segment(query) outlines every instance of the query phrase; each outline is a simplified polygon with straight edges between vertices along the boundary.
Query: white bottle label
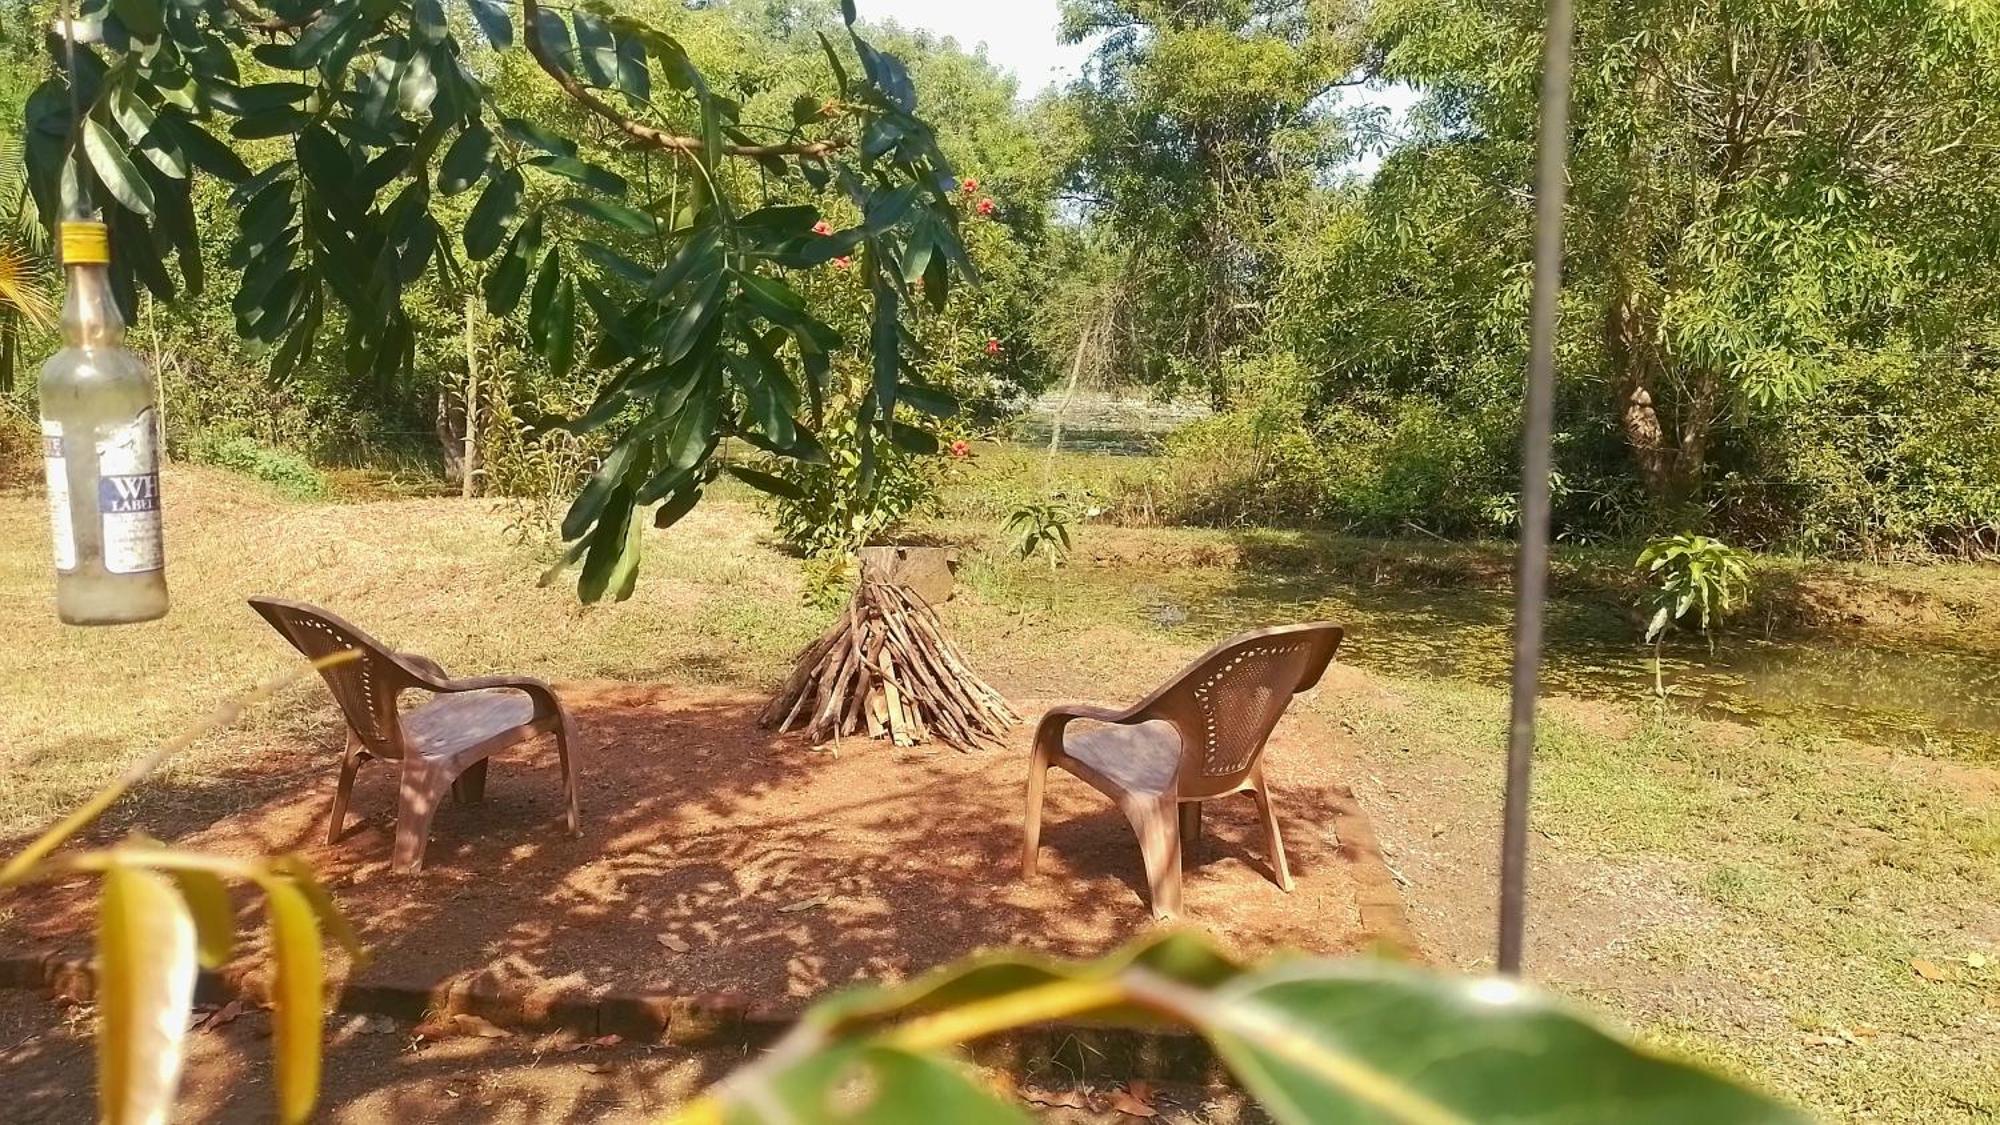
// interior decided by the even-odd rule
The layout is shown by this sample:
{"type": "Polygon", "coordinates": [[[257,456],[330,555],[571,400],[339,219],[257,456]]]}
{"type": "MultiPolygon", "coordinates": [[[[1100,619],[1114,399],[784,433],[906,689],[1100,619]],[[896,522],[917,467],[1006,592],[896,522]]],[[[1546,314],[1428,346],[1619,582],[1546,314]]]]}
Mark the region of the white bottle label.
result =
{"type": "Polygon", "coordinates": [[[46,491],[49,505],[54,549],[55,568],[59,571],[71,571],[77,567],[77,552],[71,516],[62,424],[48,419],[41,419],[41,429],[46,477],[46,491]]]}
{"type": "Polygon", "coordinates": [[[98,464],[98,503],[101,516],[104,566],[111,573],[129,574],[159,570],[164,566],[155,411],[148,409],[126,425],[107,431],[97,444],[98,464]]]}

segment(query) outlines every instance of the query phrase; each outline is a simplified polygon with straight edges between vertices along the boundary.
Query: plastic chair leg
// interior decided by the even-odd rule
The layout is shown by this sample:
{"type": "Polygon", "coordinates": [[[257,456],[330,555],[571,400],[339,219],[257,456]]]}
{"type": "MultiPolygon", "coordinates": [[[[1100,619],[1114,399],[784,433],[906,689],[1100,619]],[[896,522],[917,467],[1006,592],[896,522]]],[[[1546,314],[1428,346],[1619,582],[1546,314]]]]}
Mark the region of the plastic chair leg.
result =
{"type": "Polygon", "coordinates": [[[1049,766],[1048,755],[1038,746],[1031,762],[1026,791],[1027,807],[1024,834],[1022,868],[1024,878],[1031,878],[1037,873],[1039,862],[1039,845],[1046,779],[1049,766]]]}
{"type": "Polygon", "coordinates": [[[1182,885],[1180,825],[1176,798],[1169,795],[1161,799],[1134,801],[1126,806],[1125,811],[1137,835],[1149,883],[1152,915],[1158,920],[1168,920],[1180,914],[1182,885]]]}
{"type": "Polygon", "coordinates": [[[1276,881],[1282,890],[1289,892],[1294,888],[1279,827],[1268,792],[1261,787],[1250,790],[1258,806],[1265,831],[1268,853],[1276,881]]]}

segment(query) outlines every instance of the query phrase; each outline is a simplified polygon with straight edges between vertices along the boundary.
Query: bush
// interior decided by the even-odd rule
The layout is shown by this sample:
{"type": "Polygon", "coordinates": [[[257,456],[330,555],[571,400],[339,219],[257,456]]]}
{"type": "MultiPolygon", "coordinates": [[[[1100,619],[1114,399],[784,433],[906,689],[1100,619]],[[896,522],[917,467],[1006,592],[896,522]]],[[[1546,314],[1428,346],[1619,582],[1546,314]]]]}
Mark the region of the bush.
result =
{"type": "Polygon", "coordinates": [[[204,432],[191,443],[190,451],[195,461],[220,467],[270,484],[284,495],[300,500],[323,499],[328,493],[327,481],[309,462],[295,454],[263,445],[253,439],[239,435],[222,435],[204,432]]]}
{"type": "Polygon", "coordinates": [[[1511,411],[1461,409],[1413,395],[1379,407],[1340,406],[1312,415],[1281,389],[1268,388],[1261,397],[1238,409],[1183,426],[1168,438],[1158,484],[1167,518],[1191,523],[1276,525],[1327,524],[1370,534],[1396,534],[1415,526],[1436,534],[1467,535],[1491,531],[1515,484],[1515,422],[1511,411]]]}
{"type": "Polygon", "coordinates": [[[26,412],[16,412],[6,400],[0,400],[0,491],[26,487],[32,481],[38,483],[43,475],[40,432],[26,412]]]}

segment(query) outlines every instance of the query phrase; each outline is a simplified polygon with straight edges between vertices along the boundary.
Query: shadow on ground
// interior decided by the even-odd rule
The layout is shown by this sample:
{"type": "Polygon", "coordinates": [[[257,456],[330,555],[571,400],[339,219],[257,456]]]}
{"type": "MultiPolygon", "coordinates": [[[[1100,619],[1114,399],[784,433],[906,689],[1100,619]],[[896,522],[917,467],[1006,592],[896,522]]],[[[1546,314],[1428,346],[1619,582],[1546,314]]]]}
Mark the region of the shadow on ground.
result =
{"type": "MultiPolygon", "coordinates": [[[[388,870],[395,774],[383,763],[363,769],[352,807],[360,818],[335,845],[323,842],[333,763],[329,749],[281,757],[234,814],[182,834],[160,824],[145,826],[195,848],[243,855],[301,851],[322,874],[375,956],[355,982],[423,986],[467,972],[542,995],[638,989],[688,995],[735,994],[751,1002],[793,1010],[828,988],[859,979],[896,980],[983,948],[1016,945],[1074,957],[1102,954],[1150,927],[1139,855],[1128,825],[1096,792],[1061,774],[1051,782],[1041,878],[1027,883],[1018,876],[1026,729],[1007,750],[981,754],[901,749],[862,740],[820,750],[756,727],[756,696],[613,684],[565,687],[581,729],[584,833],[576,840],[561,832],[558,775],[546,745],[526,746],[497,758],[481,805],[446,805],[435,822],[426,871],[404,877],[388,870]]],[[[1247,955],[1283,946],[1333,954],[1369,943],[1356,892],[1370,858],[1339,847],[1335,821],[1356,815],[1335,746],[1291,744],[1282,725],[1269,764],[1298,889],[1288,896],[1271,883],[1250,799],[1210,802],[1203,839],[1190,850],[1185,896],[1188,919],[1247,955]]],[[[14,893],[0,938],[8,950],[86,955],[95,885],[79,880],[14,893]]],[[[246,901],[243,926],[254,934],[260,919],[246,901]]]]}

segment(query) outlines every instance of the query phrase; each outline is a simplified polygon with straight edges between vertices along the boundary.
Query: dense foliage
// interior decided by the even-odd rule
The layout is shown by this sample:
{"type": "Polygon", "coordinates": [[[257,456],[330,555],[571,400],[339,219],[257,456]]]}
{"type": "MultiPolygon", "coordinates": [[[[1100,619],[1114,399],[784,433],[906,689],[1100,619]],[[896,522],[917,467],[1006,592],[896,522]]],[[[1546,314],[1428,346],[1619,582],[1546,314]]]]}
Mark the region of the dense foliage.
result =
{"type": "MultiPolygon", "coordinates": [[[[2000,386],[2000,307],[1990,268],[2000,237],[2000,18],[1990,6],[1950,2],[1811,4],[1726,0],[1650,0],[1635,4],[1586,3],[1579,7],[1556,485],[1558,525],[1568,535],[1629,535],[1664,524],[1712,521],[1752,541],[1856,552],[1894,548],[1993,549],[2000,520],[2000,425],[1989,405],[2000,386]]],[[[1228,224],[1227,238],[1182,239],[1173,255],[1216,279],[1205,288],[1137,273],[1150,314],[1173,326],[1215,323],[1217,308],[1249,309],[1217,348],[1178,347],[1239,411],[1180,439],[1184,456],[1206,458],[1224,479],[1181,500],[1184,513],[1205,518],[1312,518],[1383,533],[1411,525],[1453,534],[1506,529],[1513,518],[1527,295],[1541,5],[1520,0],[1394,0],[1349,23],[1308,0],[1229,0],[1173,5],[1075,0],[1073,25],[1112,28],[1082,103],[1121,105],[1169,138],[1122,126],[1137,148],[1084,148],[1075,181],[1082,186],[1128,182],[1184,223],[1228,224]],[[1379,172],[1366,182],[1319,174],[1342,140],[1298,131],[1334,112],[1313,59],[1343,57],[1319,41],[1344,29],[1363,74],[1421,95],[1379,172]],[[1199,157],[1218,104],[1247,114],[1227,119],[1238,159],[1220,168],[1199,157]],[[1193,43],[1211,52],[1197,82],[1212,102],[1178,97],[1193,43]],[[1245,177],[1268,186],[1246,212],[1220,201],[1246,198],[1245,177]],[[1288,134],[1322,158],[1279,161],[1288,134]],[[1288,43],[1261,69],[1256,44],[1288,43]]],[[[1108,191],[1096,215],[1140,241],[1173,228],[1108,191]]],[[[1372,121],[1348,113],[1349,137],[1368,138],[1372,121]]]]}
{"type": "MultiPolygon", "coordinates": [[[[85,181],[110,212],[143,342],[160,365],[175,450],[198,428],[338,459],[457,465],[468,409],[478,417],[483,486],[567,501],[625,443],[566,529],[606,545],[644,522],[602,518],[628,501],[677,513],[723,463],[776,490],[788,527],[838,513],[833,532],[790,537],[820,551],[878,532],[920,501],[934,435],[968,433],[1042,387],[1113,380],[1206,399],[1223,412],[1172,437],[1154,493],[1169,519],[1325,523],[1368,533],[1506,534],[1515,521],[1540,6],[1526,1],[1070,0],[1063,30],[1094,48],[1084,79],[1030,104],[984,59],[924,34],[877,27],[851,41],[830,3],[624,0],[562,12],[479,3],[328,7],[291,0],[255,12],[223,0],[84,3],[85,181]],[[1416,106],[1400,123],[1369,107],[1363,87],[1411,92],[1416,106]],[[842,408],[833,423],[813,412],[813,391],[842,408]]],[[[1556,474],[1557,530],[1567,538],[1631,538],[1701,526],[1748,545],[1853,553],[1992,550],[2000,544],[2000,299],[1987,266],[2000,248],[2000,33],[1992,7],[1941,0],[1798,5],[1767,0],[1653,0],[1580,9],[1556,474]]],[[[55,10],[42,2],[0,17],[0,84],[17,92],[44,212],[61,193],[49,169],[70,125],[59,57],[36,30],[55,10]]],[[[32,225],[0,240],[0,351],[38,356],[47,335],[8,300],[7,259],[36,256],[32,225]]],[[[632,573],[625,551],[600,546],[589,590],[632,573]]]]}
{"type": "MultiPolygon", "coordinates": [[[[723,13],[664,7],[660,23],[606,4],[557,11],[478,0],[460,11],[426,0],[411,5],[122,2],[82,4],[75,69],[53,35],[41,63],[53,70],[26,101],[25,144],[30,187],[45,223],[62,211],[101,206],[112,229],[115,288],[132,321],[141,318],[141,292],[182,300],[168,317],[195,337],[217,337],[218,308],[201,298],[208,273],[220,263],[228,275],[228,327],[258,351],[279,388],[307,380],[348,407],[358,436],[419,428],[453,381],[435,373],[486,359],[508,385],[527,367],[555,393],[506,394],[516,449],[555,425],[590,437],[597,466],[562,523],[588,599],[627,592],[639,560],[641,515],[664,527],[686,512],[719,470],[771,489],[779,482],[734,451],[746,446],[786,460],[823,461],[822,426],[848,426],[862,493],[890,451],[935,452],[934,421],[959,413],[958,391],[990,403],[1021,377],[989,348],[1009,307],[1033,292],[1024,245],[1043,236],[1041,210],[999,201],[956,163],[988,151],[1015,162],[1000,182],[1034,188],[1008,85],[982,63],[922,41],[915,71],[892,54],[813,7],[743,4],[723,13]],[[959,129],[948,151],[924,113],[916,80],[934,76],[959,129]],[[952,300],[979,276],[972,244],[1007,283],[992,299],[952,300]],[[844,385],[843,418],[828,419],[825,400],[844,385]],[[502,318],[515,331],[483,331],[484,318],[502,318]],[[203,254],[226,241],[226,262],[203,254]]],[[[256,414],[256,382],[212,378],[207,364],[183,373],[227,413],[256,414]]],[[[433,414],[441,437],[456,427],[447,408],[433,414]]]]}

